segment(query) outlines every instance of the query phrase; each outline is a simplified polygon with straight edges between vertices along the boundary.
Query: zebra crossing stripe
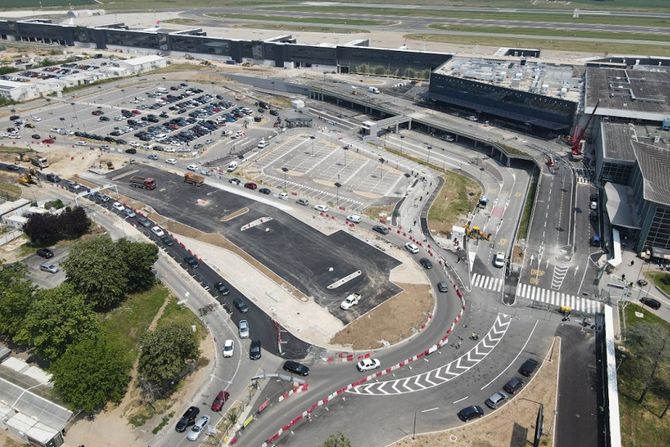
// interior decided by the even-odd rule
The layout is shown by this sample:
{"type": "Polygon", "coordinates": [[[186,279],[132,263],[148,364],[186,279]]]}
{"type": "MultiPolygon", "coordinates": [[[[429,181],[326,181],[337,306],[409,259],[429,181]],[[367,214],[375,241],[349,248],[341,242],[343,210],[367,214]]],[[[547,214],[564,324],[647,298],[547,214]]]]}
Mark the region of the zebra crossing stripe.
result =
{"type": "MultiPolygon", "coordinates": [[[[589,313],[596,313],[600,308],[599,302],[585,298],[553,290],[541,288],[532,285],[524,284],[518,284],[516,290],[518,296],[534,301],[542,302],[556,307],[567,306],[578,311],[589,313]]],[[[491,286],[497,288],[502,283],[496,282],[491,286]]]]}

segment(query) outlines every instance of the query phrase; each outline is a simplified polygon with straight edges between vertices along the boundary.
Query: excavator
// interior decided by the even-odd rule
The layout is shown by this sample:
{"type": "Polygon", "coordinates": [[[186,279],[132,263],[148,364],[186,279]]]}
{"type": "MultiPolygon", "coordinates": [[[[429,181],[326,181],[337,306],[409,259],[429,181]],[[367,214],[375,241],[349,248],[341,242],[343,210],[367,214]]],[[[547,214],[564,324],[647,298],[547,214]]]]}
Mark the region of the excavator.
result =
{"type": "Polygon", "coordinates": [[[37,177],[35,169],[31,167],[26,171],[19,175],[18,179],[18,183],[24,186],[28,186],[32,184],[37,184],[37,177]]]}
{"type": "Polygon", "coordinates": [[[477,224],[471,227],[467,224],[465,227],[465,232],[467,236],[473,239],[477,239],[489,241],[491,237],[491,233],[484,233],[477,224]]]}

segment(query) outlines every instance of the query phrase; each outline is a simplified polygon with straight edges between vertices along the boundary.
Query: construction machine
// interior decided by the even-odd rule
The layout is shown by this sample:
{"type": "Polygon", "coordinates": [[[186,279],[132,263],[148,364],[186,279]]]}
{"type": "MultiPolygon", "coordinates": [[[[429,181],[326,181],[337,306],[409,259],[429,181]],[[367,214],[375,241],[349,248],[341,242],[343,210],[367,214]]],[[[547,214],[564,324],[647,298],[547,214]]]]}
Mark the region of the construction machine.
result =
{"type": "Polygon", "coordinates": [[[571,159],[577,161],[583,159],[583,148],[585,143],[584,139],[587,131],[592,121],[599,106],[600,101],[599,98],[584,127],[580,129],[577,125],[575,128],[575,131],[572,136],[570,140],[571,148],[571,159]]]}
{"type": "Polygon", "coordinates": [[[486,240],[486,241],[490,240],[492,234],[483,232],[478,225],[471,226],[467,225],[465,227],[465,232],[468,237],[474,239],[486,240]]]}

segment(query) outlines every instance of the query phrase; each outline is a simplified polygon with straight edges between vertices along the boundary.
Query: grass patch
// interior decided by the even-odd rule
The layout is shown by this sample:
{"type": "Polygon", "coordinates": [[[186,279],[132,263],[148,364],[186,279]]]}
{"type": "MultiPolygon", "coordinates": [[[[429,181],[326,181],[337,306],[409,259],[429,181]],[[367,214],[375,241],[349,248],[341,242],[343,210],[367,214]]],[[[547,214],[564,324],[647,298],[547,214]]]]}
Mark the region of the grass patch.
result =
{"type": "Polygon", "coordinates": [[[16,200],[21,197],[21,191],[20,187],[16,184],[3,182],[0,182],[0,197],[10,201],[16,200]]]}
{"type": "Polygon", "coordinates": [[[290,22],[309,23],[324,24],[341,25],[364,26],[387,25],[391,23],[389,21],[362,19],[335,18],[325,17],[302,17],[286,16],[264,15],[236,14],[223,14],[213,13],[207,15],[210,17],[217,17],[229,19],[255,20],[258,21],[273,21],[290,22]]]}
{"type": "Polygon", "coordinates": [[[86,88],[90,88],[112,82],[119,81],[123,77],[112,77],[114,78],[103,79],[95,81],[90,83],[78,85],[77,86],[67,87],[63,88],[62,94],[65,94],[81,90],[86,88]]]}
{"type": "Polygon", "coordinates": [[[11,154],[29,154],[35,151],[32,151],[34,150],[28,148],[22,147],[10,146],[0,145],[0,153],[11,154]]]}
{"type": "Polygon", "coordinates": [[[175,19],[162,20],[161,23],[168,23],[186,25],[196,25],[202,22],[200,21],[195,19],[181,18],[173,18],[175,19]]]}
{"type": "Polygon", "coordinates": [[[645,273],[647,277],[651,278],[655,285],[667,295],[670,296],[670,284],[664,284],[663,279],[670,280],[670,273],[656,272],[645,273]]]}
{"type": "Polygon", "coordinates": [[[154,317],[169,295],[168,289],[161,285],[157,285],[145,292],[129,296],[120,307],[108,313],[100,315],[102,332],[110,341],[119,345],[127,354],[129,362],[133,362],[139,353],[138,344],[141,337],[147,330],[154,317]]]}
{"type": "Polygon", "coordinates": [[[0,9],[34,8],[36,9],[40,8],[74,6],[93,5],[97,3],[93,0],[3,0],[0,9]]]}
{"type": "Polygon", "coordinates": [[[506,27],[484,26],[455,25],[449,24],[430,24],[430,28],[448,31],[499,34],[519,34],[533,36],[554,37],[572,37],[590,39],[634,40],[670,41],[670,35],[664,34],[630,33],[626,32],[588,31],[539,28],[528,28],[518,27],[510,28],[506,27]]]}
{"type": "Polygon", "coordinates": [[[195,325],[197,338],[201,340],[205,338],[206,332],[201,320],[191,311],[183,305],[177,303],[177,301],[174,297],[170,297],[170,301],[165,308],[161,317],[158,322],[157,327],[158,328],[177,325],[184,325],[190,327],[195,325]]]}
{"type": "MultiPolygon", "coordinates": [[[[626,358],[622,359],[617,351],[618,360],[621,365],[618,370],[618,376],[621,429],[624,446],[665,445],[670,437],[670,417],[659,418],[670,396],[651,388],[642,404],[638,403],[647,377],[639,377],[639,370],[650,372],[652,365],[640,365],[641,359],[635,358],[636,345],[628,345],[624,342],[625,347],[629,353],[626,358]]],[[[660,326],[668,338],[670,338],[670,324],[636,304],[628,304],[622,314],[627,327],[645,323],[660,326]],[[636,312],[643,314],[643,318],[635,317],[636,312]]],[[[667,382],[670,366],[666,356],[665,364],[661,363],[657,377],[665,376],[667,382]]]]}
{"type": "Polygon", "coordinates": [[[163,416],[159,425],[155,427],[152,431],[154,435],[158,433],[170,420],[174,415],[175,414],[174,412],[170,412],[169,414],[163,416]]]}
{"type": "Polygon", "coordinates": [[[599,54],[653,54],[659,56],[670,56],[670,47],[662,45],[626,43],[570,40],[561,41],[541,38],[530,41],[528,39],[498,36],[460,35],[421,33],[404,34],[405,39],[417,41],[427,41],[456,44],[477,45],[496,47],[521,47],[526,48],[530,46],[547,50],[594,53],[599,54]]]}
{"type": "Polygon", "coordinates": [[[482,193],[481,187],[476,181],[464,175],[451,171],[444,171],[443,176],[444,182],[428,213],[428,222],[430,230],[443,234],[450,234],[453,226],[464,220],[469,212],[475,207],[478,200],[482,193]]]}
{"type": "Polygon", "coordinates": [[[349,34],[356,33],[368,33],[368,30],[358,29],[343,28],[323,26],[294,25],[286,24],[264,23],[246,23],[233,26],[236,28],[267,29],[272,30],[293,31],[298,32],[331,33],[349,34]]]}
{"type": "MultiPolygon", "coordinates": [[[[545,22],[562,23],[605,24],[639,26],[644,27],[670,27],[670,18],[662,17],[637,17],[598,15],[582,15],[577,18],[573,18],[572,11],[560,12],[526,11],[522,12],[486,11],[470,11],[456,10],[446,7],[439,9],[418,8],[414,9],[363,7],[336,5],[338,6],[289,6],[276,8],[283,11],[297,11],[307,13],[331,13],[355,15],[360,14],[374,14],[386,16],[442,18],[459,19],[508,20],[518,22],[527,22],[531,23],[540,21],[545,22]]],[[[525,4],[524,9],[528,8],[529,4],[525,4]]]]}
{"type": "Polygon", "coordinates": [[[519,224],[519,228],[516,240],[522,239],[526,239],[529,229],[530,221],[534,204],[537,187],[537,177],[532,175],[527,194],[525,200],[522,214],[521,219],[519,224]]]}

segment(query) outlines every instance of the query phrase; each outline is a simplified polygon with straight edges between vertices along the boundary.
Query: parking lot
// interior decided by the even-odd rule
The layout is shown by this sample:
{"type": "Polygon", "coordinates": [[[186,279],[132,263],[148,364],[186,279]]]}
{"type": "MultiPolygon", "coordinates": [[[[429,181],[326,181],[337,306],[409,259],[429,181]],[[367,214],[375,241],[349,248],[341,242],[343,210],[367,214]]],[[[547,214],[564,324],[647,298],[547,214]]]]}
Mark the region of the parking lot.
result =
{"type": "Polygon", "coordinates": [[[355,147],[336,144],[332,141],[322,138],[320,134],[302,133],[295,133],[285,137],[283,141],[273,144],[260,155],[259,159],[254,162],[260,171],[259,176],[262,182],[277,188],[283,188],[285,183],[288,189],[297,190],[301,196],[308,197],[316,203],[327,203],[332,206],[338,205],[354,210],[360,210],[385,197],[399,197],[403,195],[406,185],[403,172],[388,164],[387,160],[371,157],[358,151],[355,147]],[[341,184],[339,188],[334,185],[341,184]]]}

